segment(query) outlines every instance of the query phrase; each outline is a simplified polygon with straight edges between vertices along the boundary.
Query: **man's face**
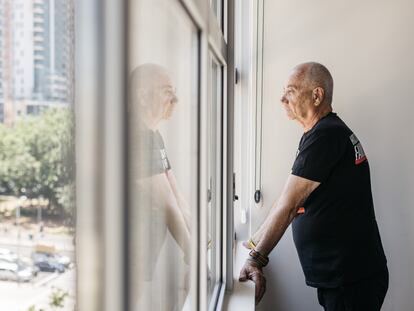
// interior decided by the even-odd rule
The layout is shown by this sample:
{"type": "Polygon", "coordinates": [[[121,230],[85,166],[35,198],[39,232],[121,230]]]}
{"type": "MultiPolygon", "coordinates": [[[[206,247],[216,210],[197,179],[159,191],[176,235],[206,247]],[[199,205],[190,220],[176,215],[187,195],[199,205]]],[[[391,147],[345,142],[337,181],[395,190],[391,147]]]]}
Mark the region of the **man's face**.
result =
{"type": "Polygon", "coordinates": [[[155,110],[156,110],[155,115],[162,117],[160,118],[166,120],[170,118],[176,105],[178,101],[175,89],[170,78],[166,75],[161,77],[157,87],[156,94],[156,102],[154,106],[155,110]]]}
{"type": "Polygon", "coordinates": [[[293,72],[288,79],[282,93],[280,100],[282,104],[286,111],[287,115],[290,120],[297,120],[299,121],[305,118],[312,104],[312,90],[306,86],[304,82],[303,75],[298,74],[297,72],[293,72]]]}
{"type": "Polygon", "coordinates": [[[175,88],[171,85],[173,84],[168,84],[163,88],[161,92],[163,109],[163,119],[167,120],[171,117],[176,105],[177,105],[178,100],[177,98],[175,88]]]}

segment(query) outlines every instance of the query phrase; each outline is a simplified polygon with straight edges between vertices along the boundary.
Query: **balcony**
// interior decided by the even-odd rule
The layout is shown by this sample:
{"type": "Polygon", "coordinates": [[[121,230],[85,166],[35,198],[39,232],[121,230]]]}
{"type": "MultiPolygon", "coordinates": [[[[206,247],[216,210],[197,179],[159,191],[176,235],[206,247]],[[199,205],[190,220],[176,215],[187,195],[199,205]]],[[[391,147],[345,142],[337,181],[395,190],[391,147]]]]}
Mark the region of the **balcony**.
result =
{"type": "Polygon", "coordinates": [[[44,23],[45,21],[44,17],[36,16],[34,18],[34,22],[37,23],[44,23]]]}
{"type": "Polygon", "coordinates": [[[36,35],[38,34],[34,35],[33,39],[35,43],[43,43],[44,41],[44,37],[40,35],[36,35]]]}
{"type": "Polygon", "coordinates": [[[36,26],[33,28],[33,32],[44,33],[45,30],[43,26],[36,26]]]}
{"type": "Polygon", "coordinates": [[[45,12],[44,8],[43,7],[35,6],[33,9],[33,13],[38,14],[44,14],[45,12]]]}
{"type": "Polygon", "coordinates": [[[35,55],[40,53],[37,52],[41,52],[45,51],[45,49],[43,45],[36,44],[35,43],[34,48],[35,55]]]}
{"type": "Polygon", "coordinates": [[[42,54],[35,54],[34,57],[34,61],[43,61],[45,60],[45,56],[42,54]]]}

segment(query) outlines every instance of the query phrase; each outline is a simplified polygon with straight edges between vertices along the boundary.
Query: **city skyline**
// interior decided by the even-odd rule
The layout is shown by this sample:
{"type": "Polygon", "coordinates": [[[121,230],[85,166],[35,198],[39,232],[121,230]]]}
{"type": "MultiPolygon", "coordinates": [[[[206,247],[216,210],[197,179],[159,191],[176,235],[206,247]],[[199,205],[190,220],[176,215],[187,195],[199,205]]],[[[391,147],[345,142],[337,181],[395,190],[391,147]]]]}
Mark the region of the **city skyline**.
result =
{"type": "Polygon", "coordinates": [[[11,125],[17,117],[27,115],[35,115],[47,107],[59,107],[68,106],[73,103],[74,55],[74,7],[73,0],[0,0],[0,122],[11,125]]]}

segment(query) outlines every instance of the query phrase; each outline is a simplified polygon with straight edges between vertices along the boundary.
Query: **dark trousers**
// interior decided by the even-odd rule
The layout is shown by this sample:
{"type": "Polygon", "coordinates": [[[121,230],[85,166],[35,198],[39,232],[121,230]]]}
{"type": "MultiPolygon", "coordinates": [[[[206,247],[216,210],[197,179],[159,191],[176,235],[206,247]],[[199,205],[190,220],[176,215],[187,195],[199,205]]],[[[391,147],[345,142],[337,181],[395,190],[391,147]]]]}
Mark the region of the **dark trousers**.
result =
{"type": "Polygon", "coordinates": [[[319,304],[323,306],[325,311],[380,311],[382,305],[388,288],[389,279],[388,270],[386,267],[385,269],[374,276],[370,278],[359,281],[359,282],[331,289],[321,288],[317,288],[319,304]]]}

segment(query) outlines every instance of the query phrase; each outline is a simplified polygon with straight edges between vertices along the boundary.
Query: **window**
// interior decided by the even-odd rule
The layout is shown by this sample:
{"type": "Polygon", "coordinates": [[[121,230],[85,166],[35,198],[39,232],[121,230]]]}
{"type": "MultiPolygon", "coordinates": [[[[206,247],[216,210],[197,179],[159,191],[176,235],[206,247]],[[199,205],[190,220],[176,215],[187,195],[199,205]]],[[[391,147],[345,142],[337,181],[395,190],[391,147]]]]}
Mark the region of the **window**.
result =
{"type": "MultiPolygon", "coordinates": [[[[41,101],[43,105],[49,107],[43,111],[31,93],[34,83],[39,84],[33,64],[33,54],[24,52],[19,46],[30,47],[34,42],[25,42],[22,18],[28,13],[27,1],[1,1],[0,20],[6,19],[9,23],[3,23],[2,35],[7,34],[8,44],[3,46],[2,53],[8,56],[8,76],[0,76],[0,87],[4,83],[8,88],[6,105],[1,104],[0,131],[0,228],[0,289],[1,295],[0,310],[50,310],[59,304],[66,310],[74,310],[76,304],[75,231],[75,177],[73,122],[72,102],[51,109],[52,104],[50,100],[41,101]],[[12,11],[14,19],[9,19],[12,11]]],[[[45,55],[45,60],[50,60],[50,56],[45,55]]]]}
{"type": "Polygon", "coordinates": [[[196,84],[201,74],[198,67],[200,40],[197,29],[180,4],[164,0],[132,4],[131,11],[133,15],[130,44],[129,85],[130,89],[129,118],[129,167],[134,168],[133,174],[129,176],[130,212],[131,259],[132,281],[131,306],[141,309],[157,306],[161,309],[168,305],[180,309],[191,302],[192,295],[197,295],[196,288],[191,288],[189,280],[196,279],[201,289],[201,303],[215,309],[223,282],[222,272],[223,256],[223,165],[222,133],[223,87],[223,66],[216,56],[217,50],[210,50],[208,60],[208,75],[206,80],[201,80],[208,89],[207,109],[201,109],[199,101],[200,85],[196,84]],[[171,108],[157,107],[159,115],[155,121],[147,120],[155,106],[163,104],[163,99],[171,108]],[[199,260],[192,263],[200,266],[201,275],[190,275],[196,271],[191,265],[190,257],[197,258],[198,249],[202,249],[199,260]],[[196,230],[201,230],[199,238],[192,244],[190,237],[195,236],[196,230]],[[147,270],[147,278],[143,279],[143,270],[147,270]],[[162,154],[161,159],[157,159],[157,152],[162,154]],[[144,253],[140,249],[151,249],[144,253]]]}
{"type": "Polygon", "coordinates": [[[100,305],[85,294],[90,289],[111,310],[124,309],[126,300],[128,310],[212,310],[219,308],[227,281],[232,272],[225,267],[231,253],[231,234],[226,230],[225,221],[232,223],[232,218],[225,215],[232,210],[232,192],[228,193],[232,179],[231,155],[226,145],[231,143],[227,129],[228,105],[227,92],[233,88],[227,81],[229,66],[227,57],[231,52],[224,39],[219,20],[224,20],[224,13],[218,20],[208,5],[208,0],[193,1],[165,0],[130,0],[128,6],[126,30],[122,26],[121,1],[106,1],[103,8],[96,11],[98,0],[93,7],[80,2],[80,6],[90,13],[80,16],[78,29],[89,29],[84,26],[96,21],[92,32],[79,32],[79,54],[77,69],[77,117],[79,154],[78,172],[79,190],[78,233],[90,237],[89,241],[79,239],[79,310],[98,310],[100,305]],[[88,279],[82,271],[91,266],[99,268],[102,273],[88,279]],[[88,50],[81,49],[98,38],[103,41],[99,48],[88,50]],[[116,278],[112,285],[105,282],[112,277],[116,278]],[[115,28],[100,27],[102,22],[115,28]],[[91,186],[97,189],[96,193],[88,190],[91,186]],[[126,52],[127,65],[123,63],[126,52]]]}
{"type": "Polygon", "coordinates": [[[208,185],[207,206],[208,210],[207,217],[207,236],[208,240],[207,249],[207,284],[209,305],[214,307],[218,294],[219,286],[222,281],[221,267],[222,261],[222,240],[223,236],[222,231],[222,213],[223,209],[222,192],[222,178],[223,174],[222,167],[222,108],[223,101],[222,84],[222,68],[212,54],[210,54],[209,79],[208,128],[208,185]]]}
{"type": "Polygon", "coordinates": [[[236,37],[240,43],[241,47],[239,53],[236,58],[236,63],[239,69],[246,78],[245,84],[241,86],[238,90],[235,101],[235,115],[239,115],[236,126],[239,135],[235,135],[235,143],[237,151],[241,155],[235,169],[237,176],[236,182],[241,200],[237,203],[235,223],[237,235],[240,241],[248,239],[253,232],[249,232],[258,224],[252,224],[251,214],[255,211],[254,207],[258,207],[263,203],[262,192],[261,164],[262,134],[262,116],[263,68],[263,19],[264,5],[262,0],[252,3],[244,3],[240,4],[239,13],[236,22],[236,37]],[[259,199],[256,203],[255,195],[259,199]]]}
{"type": "Polygon", "coordinates": [[[130,172],[128,180],[129,194],[129,230],[130,242],[129,246],[131,279],[130,292],[132,310],[180,310],[186,305],[190,306],[194,293],[191,289],[192,272],[191,259],[196,250],[191,239],[197,229],[197,215],[199,207],[199,125],[198,67],[199,41],[197,29],[189,17],[178,2],[167,0],[153,0],[131,3],[132,24],[130,41],[129,78],[128,131],[129,135],[128,153],[130,172]]]}

